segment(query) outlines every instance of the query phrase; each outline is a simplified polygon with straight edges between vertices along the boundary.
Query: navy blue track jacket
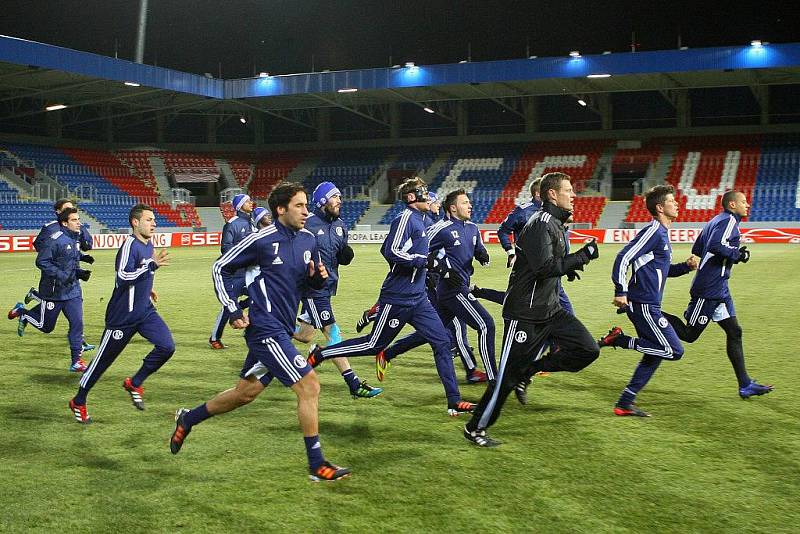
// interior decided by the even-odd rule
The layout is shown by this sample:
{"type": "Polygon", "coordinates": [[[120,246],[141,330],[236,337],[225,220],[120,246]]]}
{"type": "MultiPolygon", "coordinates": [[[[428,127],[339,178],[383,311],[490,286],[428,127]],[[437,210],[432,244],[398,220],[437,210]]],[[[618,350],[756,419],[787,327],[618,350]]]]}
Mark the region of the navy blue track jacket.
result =
{"type": "Polygon", "coordinates": [[[79,242],[79,233],[72,232],[59,224],[60,230],[52,233],[46,239],[46,243],[41,244],[36,260],[36,266],[42,271],[37,294],[43,299],[50,301],[63,301],[82,296],[81,288],[77,276],[80,269],[79,265],[81,254],[79,242]]]}
{"type": "Polygon", "coordinates": [[[235,296],[227,294],[226,283],[240,269],[247,269],[247,286],[250,299],[249,316],[250,325],[245,332],[248,339],[261,339],[281,334],[293,335],[300,299],[312,280],[308,275],[309,263],[313,260],[315,264],[320,261],[316,238],[313,233],[305,229],[294,231],[276,222],[246,237],[216,261],[212,268],[212,277],[217,297],[225,308],[231,313],[231,321],[242,316],[242,310],[238,308],[235,296]]]}
{"type": "Polygon", "coordinates": [[[408,207],[391,222],[389,232],[381,248],[381,252],[391,268],[382,285],[379,300],[386,303],[402,306],[411,306],[426,298],[425,282],[429,243],[426,231],[425,215],[418,210],[408,207]]]}
{"type": "Polygon", "coordinates": [[[514,247],[510,239],[511,234],[513,233],[515,242],[519,237],[521,232],[527,222],[533,214],[541,209],[542,202],[534,199],[530,202],[518,206],[504,219],[499,228],[497,234],[502,247],[507,252],[514,249],[514,247]]]}
{"type": "Polygon", "coordinates": [[[155,272],[158,266],[153,259],[154,246],[151,240],[145,243],[130,234],[117,252],[115,263],[116,274],[114,290],[107,306],[105,319],[107,328],[116,328],[131,327],[138,324],[154,312],[155,308],[151,301],[151,295],[155,272]]]}
{"type": "Polygon", "coordinates": [[[634,239],[629,242],[617,255],[612,271],[612,280],[614,284],[616,297],[626,295],[629,302],[660,305],[662,301],[667,277],[674,277],[686,274],[691,271],[686,263],[671,264],[672,252],[667,228],[654,219],[649,225],[641,229],[634,239]],[[632,276],[629,283],[627,277],[628,267],[632,268],[632,276]]]}
{"type": "Polygon", "coordinates": [[[740,258],[740,232],[739,225],[741,218],[726,210],[711,219],[703,229],[692,247],[692,253],[700,258],[700,263],[689,292],[693,298],[724,299],[730,296],[728,284],[733,264],[738,263],[740,258]]]}
{"type": "Polygon", "coordinates": [[[305,229],[315,235],[320,256],[329,276],[323,288],[318,290],[310,288],[304,296],[308,298],[321,297],[328,297],[336,295],[339,277],[338,271],[339,265],[338,255],[348,243],[348,233],[344,221],[338,217],[332,220],[322,209],[315,209],[306,221],[305,229]]]}

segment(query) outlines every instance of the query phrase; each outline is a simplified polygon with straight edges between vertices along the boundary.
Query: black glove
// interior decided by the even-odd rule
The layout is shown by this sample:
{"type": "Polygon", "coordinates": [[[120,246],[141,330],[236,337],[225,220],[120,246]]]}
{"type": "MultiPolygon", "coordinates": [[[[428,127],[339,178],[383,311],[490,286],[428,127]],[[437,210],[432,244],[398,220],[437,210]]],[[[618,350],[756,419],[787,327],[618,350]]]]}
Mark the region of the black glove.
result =
{"type": "Polygon", "coordinates": [[[435,277],[428,274],[426,277],[426,288],[430,291],[434,291],[436,290],[437,282],[434,278],[435,277]]]}
{"type": "Polygon", "coordinates": [[[490,260],[490,258],[488,253],[489,252],[484,250],[480,250],[476,252],[475,257],[481,265],[485,265],[489,264],[490,260]]]}
{"type": "Polygon", "coordinates": [[[309,283],[308,281],[309,286],[313,289],[318,290],[323,288],[325,284],[327,279],[323,278],[319,270],[315,267],[313,276],[309,277],[309,283]]]}
{"type": "Polygon", "coordinates": [[[76,274],[77,278],[84,281],[88,281],[89,280],[91,275],[91,271],[87,270],[78,269],[76,274]]]}
{"type": "Polygon", "coordinates": [[[86,254],[88,255],[82,255],[80,259],[80,260],[89,264],[93,264],[95,262],[95,258],[94,260],[93,256],[86,254]]]}
{"type": "Polygon", "coordinates": [[[738,262],[741,263],[746,263],[749,261],[750,257],[750,252],[747,248],[746,246],[742,246],[739,250],[739,257],[738,262]]]}
{"type": "Polygon", "coordinates": [[[580,280],[581,278],[577,271],[575,270],[571,270],[566,273],[567,279],[570,283],[576,280],[580,280]]]}
{"type": "Polygon", "coordinates": [[[451,269],[445,272],[442,276],[448,285],[453,288],[457,288],[461,287],[464,283],[463,278],[455,271],[451,269]]]}
{"type": "Polygon", "coordinates": [[[599,250],[595,239],[591,239],[593,240],[584,245],[578,252],[584,259],[584,264],[599,257],[599,250]]]}
{"type": "Polygon", "coordinates": [[[515,258],[515,254],[514,253],[507,255],[507,268],[511,268],[514,262],[515,258]]]}
{"type": "Polygon", "coordinates": [[[339,252],[337,256],[338,262],[341,265],[349,265],[352,261],[354,257],[354,251],[349,245],[345,245],[339,252]]]}
{"type": "Polygon", "coordinates": [[[437,256],[439,251],[431,253],[428,257],[427,262],[427,270],[434,272],[442,272],[443,267],[443,263],[437,256]]]}

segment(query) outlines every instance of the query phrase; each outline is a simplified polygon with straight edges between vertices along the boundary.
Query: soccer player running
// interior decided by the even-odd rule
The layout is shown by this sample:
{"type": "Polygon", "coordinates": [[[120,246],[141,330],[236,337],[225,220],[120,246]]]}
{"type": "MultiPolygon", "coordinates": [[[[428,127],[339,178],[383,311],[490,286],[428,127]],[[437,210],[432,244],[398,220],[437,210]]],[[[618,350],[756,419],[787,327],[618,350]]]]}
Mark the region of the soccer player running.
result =
{"type": "MultiPolygon", "coordinates": [[[[487,381],[486,373],[477,368],[473,351],[467,338],[466,325],[459,317],[447,313],[440,307],[437,290],[442,273],[428,269],[426,276],[426,292],[429,301],[437,312],[451,337],[451,354],[457,352],[466,370],[466,380],[470,385],[487,381]]],[[[388,363],[398,356],[428,343],[425,337],[420,332],[415,331],[402,337],[383,350],[380,357],[388,363]]],[[[428,192],[429,202],[429,207],[438,213],[441,202],[435,193],[428,192]]],[[[431,237],[430,231],[434,225],[434,217],[428,216],[432,213],[428,211],[425,215],[426,230],[430,241],[431,237]]],[[[377,303],[368,312],[371,321],[377,316],[377,303]]],[[[444,219],[438,219],[437,223],[450,218],[448,213],[444,219]]],[[[383,374],[378,373],[378,379],[383,381],[383,374]]],[[[436,257],[443,256],[444,251],[439,251],[436,257]]]]}
{"type": "Polygon", "coordinates": [[[158,268],[169,265],[169,255],[165,249],[155,251],[151,239],[157,225],[152,207],[138,203],[129,211],[129,220],[132,230],[117,253],[115,261],[115,286],[107,306],[105,317],[105,328],[98,351],[80,381],[78,392],[68,403],[77,423],[88,424],[92,422],[86,407],[87,396],[92,388],[137,333],[154,345],[153,349],[144,357],[142,365],[134,375],[124,379],[122,386],[129,396],[135,408],[139,410],[145,410],[142,385],[147,378],[163,366],[173,356],[175,345],[171,332],[154,307],[159,298],[153,287],[155,272],[158,268]]]}
{"type": "MultiPolygon", "coordinates": [[[[68,199],[58,199],[54,205],[55,219],[43,225],[33,243],[34,249],[38,252],[48,243],[48,239],[52,234],[61,230],[61,226],[58,220],[58,216],[64,209],[71,208],[76,208],[75,203],[68,199]]],[[[79,240],[80,251],[87,252],[93,248],[93,241],[86,225],[81,225],[79,240]]],[[[32,301],[41,302],[41,299],[34,287],[31,287],[24,298],[24,303],[28,304],[32,301]]],[[[96,349],[95,345],[90,344],[82,339],[82,349],[84,353],[96,349]]],[[[94,258],[89,255],[84,255],[82,260],[90,264],[94,263],[94,258]]]]}
{"type": "Polygon", "coordinates": [[[194,426],[213,416],[229,412],[253,401],[275,378],[295,392],[298,400],[297,410],[306,448],[311,481],[336,480],[349,476],[351,470],[339,467],[325,460],[319,440],[318,419],[318,402],[320,387],[317,375],[291,342],[303,286],[322,288],[328,275],[325,265],[320,261],[316,237],[304,228],[308,215],[306,192],[300,184],[283,181],[273,189],[268,200],[274,223],[268,227],[248,236],[218,259],[213,265],[212,274],[217,297],[230,313],[231,327],[244,330],[248,350],[237,385],[191,410],[180,408],[176,414],[176,425],[170,441],[170,451],[177,455],[194,426]],[[247,280],[250,299],[249,314],[245,315],[238,305],[234,294],[228,293],[229,281],[240,268],[259,267],[248,271],[247,280]]]}
{"type": "MultiPolygon", "coordinates": [[[[331,297],[336,295],[339,277],[339,265],[350,265],[354,256],[353,248],[348,245],[348,235],[345,223],[339,216],[342,204],[341,191],[331,182],[326,181],[319,184],[312,193],[313,211],[307,218],[305,228],[315,236],[321,260],[328,273],[327,281],[322,289],[306,288],[301,301],[300,326],[294,335],[295,339],[307,344],[312,341],[316,329],[322,330],[330,345],[342,341],[340,329],[334,316],[331,304],[331,297]]],[[[355,374],[346,358],[337,358],[333,360],[354,398],[371,398],[381,394],[384,390],[370,386],[355,374]]]]}
{"type": "Polygon", "coordinates": [[[350,357],[376,355],[376,368],[379,379],[386,373],[387,363],[381,356],[381,352],[398,334],[406,323],[410,324],[431,344],[438,373],[444,387],[447,400],[447,414],[453,416],[470,412],[475,404],[461,400],[451,356],[451,340],[438,315],[427,298],[425,282],[429,251],[429,246],[424,217],[429,207],[427,186],[419,177],[406,179],[399,187],[400,198],[406,203],[406,209],[392,221],[388,234],[381,248],[381,252],[391,267],[381,288],[377,310],[378,315],[369,335],[344,341],[324,348],[315,347],[309,354],[309,360],[315,367],[324,360],[344,356],[350,357]]]}
{"type": "MultiPolygon", "coordinates": [[[[477,225],[471,221],[472,205],[465,191],[461,189],[448,193],[445,199],[444,206],[448,217],[433,225],[429,230],[430,248],[440,273],[437,289],[438,308],[444,325],[450,323],[455,319],[468,325],[477,331],[479,351],[486,371],[487,380],[494,381],[497,369],[495,358],[495,327],[493,319],[489,313],[469,291],[470,279],[474,271],[472,264],[474,258],[483,265],[488,265],[490,260],[488,252],[483,244],[477,225]]],[[[460,324],[456,331],[456,335],[460,334],[460,324]]]]}
{"type": "Polygon", "coordinates": [[[636,396],[651,378],[663,360],[677,361],[684,355],[684,349],[675,331],[661,312],[661,306],[667,277],[682,276],[697,268],[696,258],[692,255],[684,262],[671,265],[672,253],[668,230],[678,215],[678,203],[675,199],[673,186],[659,185],[646,192],[644,197],[647,208],[654,220],[641,230],[617,255],[612,271],[612,279],[615,289],[614,306],[625,311],[636,330],[638,337],[631,337],[624,334],[621,328],[615,326],[597,343],[602,347],[612,346],[639,351],[644,355],[614,407],[614,415],[648,417],[649,413],[635,405],[636,396]],[[626,275],[630,267],[632,271],[631,280],[626,275]]]}
{"type": "Polygon", "coordinates": [[[688,325],[674,315],[663,313],[681,340],[690,343],[696,341],[711,321],[716,322],[726,334],[726,351],[738,381],[739,395],[743,400],[753,396],[766,394],[773,390],[773,385],[763,385],[750,378],[745,365],[742,338],[742,329],[738,323],[733,301],[728,284],[734,264],[747,263],[750,258],[750,252],[745,245],[740,247],[740,232],[739,225],[743,217],[747,216],[750,205],[742,192],[728,191],[722,197],[723,212],[711,219],[703,229],[692,247],[692,253],[701,260],[690,289],[690,301],[684,315],[688,325]]]}
{"type": "Polygon", "coordinates": [[[525,375],[540,371],[560,371],[577,372],[592,363],[599,356],[599,347],[586,328],[575,316],[564,309],[559,300],[558,282],[561,276],[580,270],[592,260],[599,257],[598,245],[592,241],[573,254],[566,254],[564,226],[572,215],[574,194],[570,176],[559,172],[545,174],[541,183],[543,207],[529,219],[515,243],[515,259],[510,277],[503,313],[505,323],[502,350],[496,383],[490,382],[463,433],[467,440],[480,447],[493,447],[500,444],[485,432],[496,421],[507,397],[525,375]],[[559,346],[559,350],[544,354],[551,340],[559,346]]]}
{"type": "MultiPolygon", "coordinates": [[[[542,203],[540,191],[542,176],[533,180],[530,184],[529,189],[531,200],[516,207],[512,211],[501,224],[498,230],[498,238],[507,255],[507,267],[511,268],[515,260],[515,250],[510,238],[512,234],[516,240],[532,215],[541,209],[542,203]]],[[[515,388],[515,395],[520,404],[526,405],[528,400],[527,389],[531,383],[533,375],[524,375],[515,388]]],[[[575,315],[570,301],[563,288],[559,278],[558,285],[559,297],[562,307],[569,313],[575,315]]],[[[496,302],[497,293],[486,293],[479,288],[475,295],[479,298],[487,298],[496,302]]],[[[569,253],[568,229],[565,224],[564,228],[566,252],[569,253]]],[[[580,278],[576,272],[568,275],[568,281],[572,281],[576,278],[580,278]]],[[[535,374],[539,376],[545,376],[549,373],[541,371],[535,374]]],[[[550,348],[555,349],[555,345],[550,348]]]]}
{"type": "Polygon", "coordinates": [[[45,240],[40,242],[36,263],[41,272],[39,287],[37,292],[38,304],[29,310],[19,301],[8,313],[9,320],[18,319],[17,335],[23,336],[25,327],[29,324],[46,334],[52,332],[61,312],[66,317],[69,324],[67,336],[70,348],[71,357],[70,372],[84,372],[87,367],[83,358],[83,302],[80,280],[88,281],[92,271],[81,269],[80,261],[93,263],[95,259],[82,253],[80,248],[81,223],[77,208],[71,207],[62,209],[58,216],[59,230],[51,233],[45,240]]]}
{"type": "MultiPolygon", "coordinates": [[[[247,194],[237,194],[231,201],[237,214],[227,221],[223,228],[221,244],[221,253],[224,254],[248,235],[257,230],[252,218],[254,204],[247,194]]],[[[215,350],[225,349],[227,347],[222,342],[222,337],[229,315],[224,306],[218,314],[216,321],[208,342],[211,348],[215,350]]],[[[230,286],[226,291],[236,299],[246,294],[245,279],[245,270],[241,269],[235,276],[229,280],[230,286]]]]}

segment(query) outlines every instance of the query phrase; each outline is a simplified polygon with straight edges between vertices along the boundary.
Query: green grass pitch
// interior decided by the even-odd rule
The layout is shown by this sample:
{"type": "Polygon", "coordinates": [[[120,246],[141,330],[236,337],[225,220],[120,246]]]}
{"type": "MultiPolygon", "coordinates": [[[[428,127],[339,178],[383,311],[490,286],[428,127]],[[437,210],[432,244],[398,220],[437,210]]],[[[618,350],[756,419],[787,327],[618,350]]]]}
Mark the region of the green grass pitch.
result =
{"type": "MultiPolygon", "coordinates": [[[[21,340],[11,320],[0,331],[0,532],[128,532],[179,531],[412,532],[521,531],[556,532],[794,532],[800,520],[800,426],[797,419],[799,367],[797,348],[800,248],[790,245],[752,245],[752,262],[735,268],[731,285],[743,333],[750,375],[777,387],[772,394],[742,402],[725,351],[724,334],[713,324],[679,362],[665,362],[638,400],[654,417],[646,419],[614,417],[611,408],[638,361],[638,352],[604,349],[599,360],[582,372],[534,379],[525,408],[511,398],[490,434],[504,443],[499,449],[482,450],[466,442],[460,434],[465,418],[447,418],[443,393],[427,346],[399,358],[390,369],[381,398],[353,400],[332,363],[318,368],[322,385],[320,404],[321,438],[326,457],[355,471],[351,479],[331,484],[309,483],[293,393],[276,383],[251,405],[196,426],[179,455],[171,455],[168,448],[175,408],[194,406],[235,383],[246,348],[240,333],[226,329],[227,351],[211,351],[206,342],[219,306],[213,293],[209,268],[216,256],[215,248],[172,249],[172,264],[157,271],[155,287],[160,295],[159,310],[174,334],[178,349],[170,362],[145,383],[146,412],[135,411],[120,383],[136,369],[150,345],[137,337],[96,385],[87,402],[95,423],[87,427],[76,424],[66,407],[80,377],[67,372],[66,320],[62,317],[54,333],[46,336],[29,327],[21,340]]],[[[579,317],[597,337],[617,323],[631,331],[626,318],[613,314],[610,268],[619,246],[603,245],[600,259],[588,266],[581,281],[565,284],[579,317]]],[[[351,337],[360,311],[375,301],[387,267],[375,245],[357,245],[354,264],[344,268],[334,310],[345,337],[351,337]]],[[[97,343],[103,327],[104,310],[113,285],[113,251],[97,251],[92,280],[84,285],[86,339],[97,343]]],[[[39,279],[32,253],[0,255],[2,301],[8,309],[39,279]]],[[[484,287],[505,288],[508,274],[500,247],[492,246],[492,266],[476,269],[475,282],[484,287]]],[[[681,313],[687,304],[691,275],[668,281],[664,310],[681,313]]],[[[355,372],[375,385],[373,358],[352,359],[355,372]]],[[[463,397],[477,401],[484,386],[463,384],[464,373],[456,360],[463,397]]],[[[688,245],[674,246],[676,262],[690,254],[688,245]]],[[[485,303],[503,332],[499,306],[485,303]]]]}

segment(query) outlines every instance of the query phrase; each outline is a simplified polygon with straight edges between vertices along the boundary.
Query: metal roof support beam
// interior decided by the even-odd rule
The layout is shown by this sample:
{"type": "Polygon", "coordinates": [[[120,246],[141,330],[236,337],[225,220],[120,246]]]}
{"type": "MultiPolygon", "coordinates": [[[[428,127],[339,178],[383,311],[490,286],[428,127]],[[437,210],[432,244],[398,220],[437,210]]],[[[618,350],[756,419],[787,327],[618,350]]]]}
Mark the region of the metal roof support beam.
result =
{"type": "MultiPolygon", "coordinates": [[[[135,94],[131,94],[113,97],[99,99],[73,104],[69,104],[68,108],[74,110],[86,106],[119,101],[136,96],[140,96],[156,92],[163,92],[163,89],[153,89],[135,94]]],[[[38,109],[31,111],[24,112],[4,117],[0,117],[0,120],[8,120],[27,116],[31,116],[47,112],[43,106],[38,109]]]]}
{"type": "Polygon", "coordinates": [[[320,108],[317,112],[317,140],[320,142],[326,142],[331,140],[331,123],[330,108],[320,108]]]}
{"type": "Polygon", "coordinates": [[[26,92],[24,94],[20,94],[10,97],[6,97],[0,100],[0,102],[23,98],[33,98],[50,93],[60,91],[68,91],[82,87],[96,84],[106,82],[106,80],[93,80],[89,81],[86,81],[79,83],[55,87],[50,88],[33,92],[28,92],[30,89],[23,87],[18,87],[14,86],[11,88],[26,92]]]}
{"type": "Polygon", "coordinates": [[[390,127],[390,139],[399,139],[402,127],[402,122],[400,110],[400,104],[396,102],[389,103],[390,127]]]}
{"type": "Polygon", "coordinates": [[[755,98],[760,108],[760,124],[765,125],[769,124],[770,118],[770,93],[769,86],[765,85],[751,85],[749,87],[755,98]]]}
{"type": "Polygon", "coordinates": [[[525,122],[525,133],[536,133],[539,129],[539,114],[538,99],[534,96],[524,98],[523,102],[523,106],[525,122]]]}
{"type": "MultiPolygon", "coordinates": [[[[129,111],[131,112],[119,113],[108,116],[99,116],[79,121],[73,121],[66,126],[73,126],[93,122],[110,118],[117,118],[142,114],[142,110],[129,111]]],[[[158,108],[156,111],[158,113],[169,110],[173,111],[196,105],[195,101],[158,108]]]]}
{"type": "Polygon", "coordinates": [[[691,102],[688,89],[673,90],[676,101],[676,125],[681,128],[687,128],[691,126],[691,102]]]}
{"type": "Polygon", "coordinates": [[[455,110],[456,120],[456,134],[460,137],[467,137],[469,128],[468,113],[466,103],[463,101],[457,101],[455,110]]]}
{"type": "Polygon", "coordinates": [[[601,119],[602,130],[613,130],[613,108],[610,96],[608,93],[600,93],[593,95],[593,99],[600,115],[601,119]]]}
{"type": "MultiPolygon", "coordinates": [[[[468,86],[475,92],[492,101],[500,106],[504,109],[524,119],[525,119],[525,114],[517,109],[516,106],[507,104],[503,99],[495,97],[488,95],[486,92],[473,85],[468,86]]],[[[512,100],[513,103],[516,100],[512,100]]]]}
{"type": "MultiPolygon", "coordinates": [[[[405,101],[413,104],[423,109],[427,107],[434,109],[431,104],[426,104],[415,100],[393,89],[389,89],[388,91],[405,101]]],[[[446,107],[449,101],[444,101],[439,103],[440,110],[435,110],[436,115],[450,121],[451,122],[456,123],[456,119],[453,114],[449,114],[445,111],[443,111],[446,107]]]]}
{"type": "Polygon", "coordinates": [[[279,112],[256,106],[240,100],[235,100],[239,105],[259,112],[273,116],[287,121],[311,129],[316,129],[315,125],[309,122],[305,122],[297,118],[287,116],[279,112]]]}
{"type": "Polygon", "coordinates": [[[318,99],[333,106],[340,108],[372,121],[377,123],[390,129],[390,124],[384,120],[378,118],[371,114],[365,113],[360,111],[354,107],[350,107],[340,103],[335,100],[329,99],[318,94],[314,94],[313,96],[318,99]]]}

